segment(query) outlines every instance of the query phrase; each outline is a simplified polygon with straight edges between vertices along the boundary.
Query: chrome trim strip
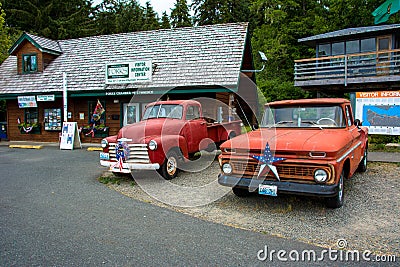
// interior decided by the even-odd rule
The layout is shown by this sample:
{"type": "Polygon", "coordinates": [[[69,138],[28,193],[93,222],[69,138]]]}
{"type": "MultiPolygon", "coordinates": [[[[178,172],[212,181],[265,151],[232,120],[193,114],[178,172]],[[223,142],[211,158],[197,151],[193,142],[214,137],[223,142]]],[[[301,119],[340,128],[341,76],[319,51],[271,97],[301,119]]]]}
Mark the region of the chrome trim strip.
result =
{"type": "Polygon", "coordinates": [[[337,160],[338,163],[344,159],[346,157],[358,147],[363,143],[360,141],[356,144],[356,145],[349,150],[342,156],[337,160]]]}

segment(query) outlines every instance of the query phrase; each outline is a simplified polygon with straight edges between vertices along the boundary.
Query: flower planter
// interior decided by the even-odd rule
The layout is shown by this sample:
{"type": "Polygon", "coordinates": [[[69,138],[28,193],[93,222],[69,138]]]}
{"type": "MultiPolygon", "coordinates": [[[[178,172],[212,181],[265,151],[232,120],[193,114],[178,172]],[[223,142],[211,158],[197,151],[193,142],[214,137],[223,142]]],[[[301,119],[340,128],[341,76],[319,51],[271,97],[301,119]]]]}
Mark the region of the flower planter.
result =
{"type": "Polygon", "coordinates": [[[32,128],[28,127],[18,126],[19,129],[21,134],[40,134],[41,132],[41,128],[40,126],[36,126],[32,128]]]}
{"type": "Polygon", "coordinates": [[[94,136],[92,136],[91,131],[93,129],[89,128],[83,128],[82,131],[83,135],[84,133],[84,137],[88,137],[101,138],[108,137],[109,135],[109,127],[105,127],[107,128],[95,129],[94,130],[94,136]]]}

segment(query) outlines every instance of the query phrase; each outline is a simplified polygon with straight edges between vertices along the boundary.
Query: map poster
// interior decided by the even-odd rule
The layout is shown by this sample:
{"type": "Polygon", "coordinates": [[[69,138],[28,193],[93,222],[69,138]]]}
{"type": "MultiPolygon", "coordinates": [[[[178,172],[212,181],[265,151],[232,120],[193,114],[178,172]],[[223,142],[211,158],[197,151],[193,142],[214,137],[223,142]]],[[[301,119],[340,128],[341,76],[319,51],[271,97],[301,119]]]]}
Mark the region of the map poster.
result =
{"type": "Polygon", "coordinates": [[[64,122],[62,128],[61,138],[60,145],[60,149],[65,149],[72,150],[75,148],[82,148],[80,138],[77,127],[77,122],[64,122]]]}
{"type": "Polygon", "coordinates": [[[400,91],[382,91],[378,92],[356,92],[356,111],[355,118],[361,120],[363,126],[367,126],[369,130],[369,134],[396,135],[400,135],[400,91]]]}

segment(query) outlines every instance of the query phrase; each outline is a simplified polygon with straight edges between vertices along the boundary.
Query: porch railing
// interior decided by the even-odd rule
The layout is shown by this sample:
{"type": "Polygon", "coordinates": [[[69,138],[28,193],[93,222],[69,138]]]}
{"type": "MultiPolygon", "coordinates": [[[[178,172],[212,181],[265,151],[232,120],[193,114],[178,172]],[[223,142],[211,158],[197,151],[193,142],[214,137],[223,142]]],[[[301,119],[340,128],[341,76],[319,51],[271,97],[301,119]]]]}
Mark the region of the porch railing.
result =
{"type": "Polygon", "coordinates": [[[346,86],[350,79],[359,80],[356,78],[374,77],[372,76],[380,77],[385,76],[400,75],[400,49],[390,50],[368,53],[351,54],[345,55],[307,59],[295,60],[295,83],[318,81],[320,82],[324,80],[338,80],[346,86]]]}

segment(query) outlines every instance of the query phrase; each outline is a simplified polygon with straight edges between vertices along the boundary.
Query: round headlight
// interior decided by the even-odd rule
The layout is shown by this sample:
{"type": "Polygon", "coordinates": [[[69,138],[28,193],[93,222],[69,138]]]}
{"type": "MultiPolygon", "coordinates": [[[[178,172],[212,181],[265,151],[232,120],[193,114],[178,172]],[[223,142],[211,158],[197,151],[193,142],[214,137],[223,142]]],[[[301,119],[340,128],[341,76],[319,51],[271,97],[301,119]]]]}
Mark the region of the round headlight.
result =
{"type": "Polygon", "coordinates": [[[154,150],[153,151],[157,149],[157,142],[155,140],[151,140],[148,145],[148,147],[150,150],[154,150]]]}
{"type": "Polygon", "coordinates": [[[319,183],[323,183],[327,181],[328,177],[328,173],[325,170],[321,169],[317,169],[314,173],[314,177],[315,181],[319,183]]]}
{"type": "Polygon", "coordinates": [[[104,148],[108,147],[108,141],[106,139],[102,139],[101,143],[101,147],[104,148]]]}
{"type": "Polygon", "coordinates": [[[226,174],[231,174],[233,169],[231,164],[229,163],[224,163],[222,166],[222,171],[226,174]]]}

